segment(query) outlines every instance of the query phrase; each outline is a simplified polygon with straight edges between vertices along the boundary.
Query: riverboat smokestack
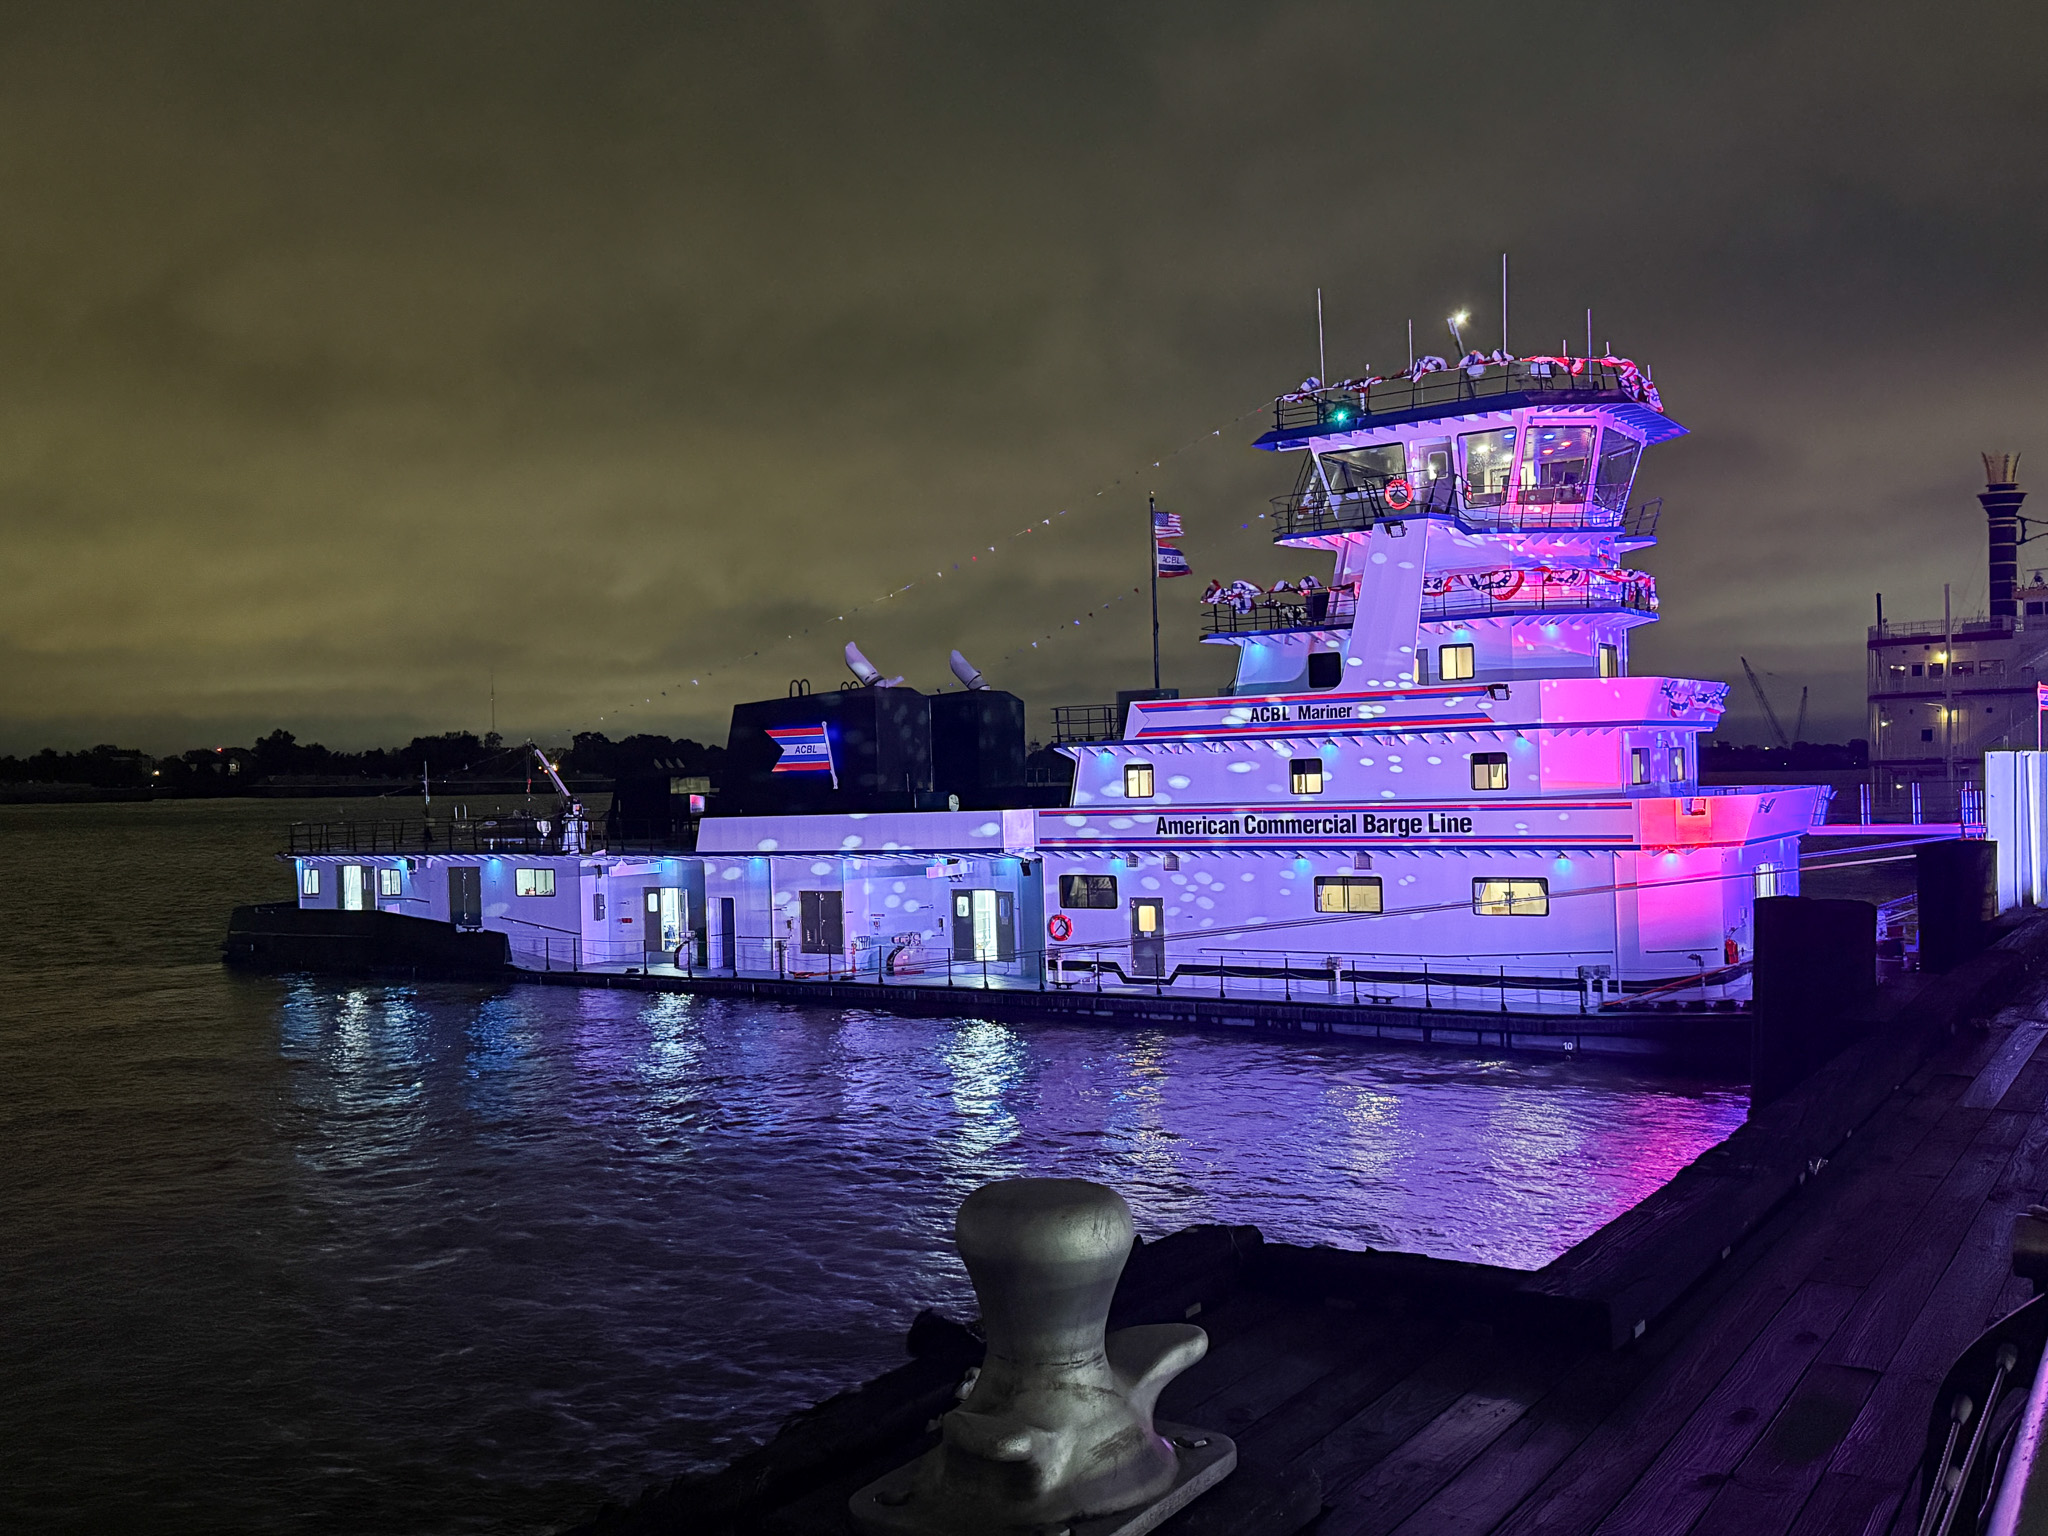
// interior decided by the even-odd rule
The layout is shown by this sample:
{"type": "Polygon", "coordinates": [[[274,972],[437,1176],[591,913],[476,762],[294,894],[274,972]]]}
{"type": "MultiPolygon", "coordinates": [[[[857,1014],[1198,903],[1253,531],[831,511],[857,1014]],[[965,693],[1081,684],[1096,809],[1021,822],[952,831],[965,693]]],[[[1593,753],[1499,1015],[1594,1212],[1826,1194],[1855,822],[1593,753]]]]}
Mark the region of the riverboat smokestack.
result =
{"type": "Polygon", "coordinates": [[[1986,488],[1978,498],[1988,517],[1989,559],[1989,612],[1992,617],[2017,615],[2016,593],[2021,520],[2020,509],[2026,494],[2016,482],[2020,455],[1983,454],[1982,458],[1986,475],[1986,488]]]}

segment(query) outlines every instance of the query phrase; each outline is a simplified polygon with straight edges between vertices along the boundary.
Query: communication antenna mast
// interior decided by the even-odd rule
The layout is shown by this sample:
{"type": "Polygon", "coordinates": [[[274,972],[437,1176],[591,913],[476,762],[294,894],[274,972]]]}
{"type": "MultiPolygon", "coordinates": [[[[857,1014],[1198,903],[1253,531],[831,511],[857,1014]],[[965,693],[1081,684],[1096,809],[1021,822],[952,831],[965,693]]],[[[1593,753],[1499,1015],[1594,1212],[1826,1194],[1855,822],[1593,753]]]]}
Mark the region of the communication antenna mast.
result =
{"type": "Polygon", "coordinates": [[[1508,253],[1503,251],[1501,261],[1501,351],[1509,352],[1509,282],[1508,253]]]}
{"type": "Polygon", "coordinates": [[[1324,334],[1323,293],[1319,286],[1316,291],[1318,335],[1318,380],[1326,384],[1328,380],[1324,334]]]}

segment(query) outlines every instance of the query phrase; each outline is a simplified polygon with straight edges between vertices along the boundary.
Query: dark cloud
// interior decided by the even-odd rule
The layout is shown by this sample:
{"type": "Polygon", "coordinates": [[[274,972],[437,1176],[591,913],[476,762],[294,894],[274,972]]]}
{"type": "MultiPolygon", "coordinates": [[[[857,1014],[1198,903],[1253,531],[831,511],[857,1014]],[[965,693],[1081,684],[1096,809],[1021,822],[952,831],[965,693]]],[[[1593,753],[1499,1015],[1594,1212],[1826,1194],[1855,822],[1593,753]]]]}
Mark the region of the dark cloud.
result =
{"type": "MultiPolygon", "coordinates": [[[[1103,697],[1150,672],[1140,581],[1147,489],[1183,511],[1198,572],[1271,578],[1303,563],[1264,542],[1256,514],[1292,475],[1247,447],[1257,404],[1314,368],[1313,289],[1325,289],[1332,370],[1401,360],[1410,315],[1429,342],[1452,307],[1497,325],[1497,252],[1513,251],[1515,339],[1579,337],[1590,304],[1597,338],[1650,363],[1690,438],[1653,454],[1648,490],[1665,495],[1664,618],[1638,646],[1639,666],[1730,678],[1740,655],[1813,692],[1822,728],[1860,731],[1861,636],[1875,590],[1902,616],[1984,600],[1975,453],[2040,447],[2045,17],[2015,6],[987,6],[14,6],[0,17],[0,749],[115,738],[166,749],[280,725],[339,745],[481,723],[494,670],[502,729],[552,736],[593,723],[717,734],[733,700],[836,679],[844,638],[931,685],[955,643],[1038,705],[1103,697]]],[[[1228,659],[1194,644],[1194,582],[1166,588],[1167,681],[1212,688],[1228,659]]]]}

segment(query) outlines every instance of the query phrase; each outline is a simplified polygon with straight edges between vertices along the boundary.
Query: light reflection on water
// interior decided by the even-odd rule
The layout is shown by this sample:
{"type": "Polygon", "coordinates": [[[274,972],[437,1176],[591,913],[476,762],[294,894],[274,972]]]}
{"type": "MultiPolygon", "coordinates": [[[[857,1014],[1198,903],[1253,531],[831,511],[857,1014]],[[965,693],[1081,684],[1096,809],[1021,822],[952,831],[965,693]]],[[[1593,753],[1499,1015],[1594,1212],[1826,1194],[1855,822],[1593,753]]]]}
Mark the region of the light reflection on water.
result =
{"type": "Polygon", "coordinates": [[[898,1363],[903,1328],[919,1305],[972,1309],[946,1234],[957,1202],[987,1178],[1044,1173],[1099,1178],[1124,1190],[1149,1236],[1199,1221],[1256,1222],[1272,1239],[1390,1247],[1533,1267],[1629,1205],[1740,1121],[1740,1094],[1579,1063],[1547,1064],[1132,1029],[941,1021],[599,991],[359,985],[228,976],[212,960],[222,914],[264,864],[275,808],[143,806],[0,820],[19,878],[0,900],[24,963],[0,1018],[0,1090],[20,1194],[0,1205],[0,1372],[20,1389],[0,1398],[0,1526],[190,1530],[544,1530],[680,1470],[721,1461],[788,1411],[898,1363]],[[110,830],[181,899],[160,912],[110,905],[89,853],[110,830]],[[100,921],[121,928],[118,964],[92,941],[100,921]]]}

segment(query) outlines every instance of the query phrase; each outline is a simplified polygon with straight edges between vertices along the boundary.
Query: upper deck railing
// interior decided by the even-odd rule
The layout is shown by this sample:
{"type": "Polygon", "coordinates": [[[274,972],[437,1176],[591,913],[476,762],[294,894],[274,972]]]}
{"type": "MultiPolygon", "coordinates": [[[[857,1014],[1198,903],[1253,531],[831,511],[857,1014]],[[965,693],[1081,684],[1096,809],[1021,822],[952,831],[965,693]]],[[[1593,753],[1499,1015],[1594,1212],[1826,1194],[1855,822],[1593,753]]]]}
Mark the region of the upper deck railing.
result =
{"type": "Polygon", "coordinates": [[[1412,518],[1449,515],[1470,532],[1590,531],[1615,533],[1629,539],[1653,539],[1663,504],[1661,496],[1629,510],[1624,504],[1625,492],[1613,487],[1514,486],[1501,491],[1475,493],[1451,476],[1413,487],[1402,477],[1387,476],[1332,494],[1316,484],[1301,492],[1272,499],[1274,540],[1280,542],[1396,525],[1412,518]]]}
{"type": "Polygon", "coordinates": [[[2015,617],[1974,615],[1949,620],[1887,621],[1868,629],[1870,643],[1877,644],[1906,638],[1925,639],[1951,634],[1960,639],[2002,638],[2017,632],[2018,625],[2015,617]]]}
{"type": "Polygon", "coordinates": [[[481,820],[351,819],[291,825],[285,852],[294,856],[356,854],[508,854],[557,855],[604,851],[618,853],[686,850],[695,847],[695,822],[686,820],[667,830],[626,824],[611,832],[599,821],[507,817],[481,820]]]}
{"type": "Polygon", "coordinates": [[[1658,606],[1654,580],[1637,572],[1627,581],[1584,581],[1568,586],[1532,582],[1509,594],[1455,585],[1439,593],[1424,593],[1419,615],[1424,621],[1533,615],[1627,611],[1654,614],[1658,606]]]}
{"type": "Polygon", "coordinates": [[[1291,597],[1279,596],[1243,603],[1217,603],[1209,606],[1204,620],[1205,636],[1350,629],[1357,613],[1354,594],[1325,591],[1291,597]]]}
{"type": "Polygon", "coordinates": [[[1595,359],[1551,357],[1505,360],[1498,354],[1483,360],[1474,357],[1454,366],[1432,358],[1439,366],[1389,378],[1374,377],[1309,387],[1278,398],[1274,406],[1274,431],[1299,434],[1311,429],[1360,430],[1380,419],[1451,413],[1466,405],[1474,409],[1509,408],[1528,403],[1555,405],[1612,404],[1640,405],[1661,413],[1662,403],[1653,386],[1631,360],[1609,357],[1595,359]]]}
{"type": "Polygon", "coordinates": [[[1112,704],[1054,706],[1053,711],[1053,745],[1116,739],[1121,735],[1121,723],[1117,706],[1112,704]]]}

